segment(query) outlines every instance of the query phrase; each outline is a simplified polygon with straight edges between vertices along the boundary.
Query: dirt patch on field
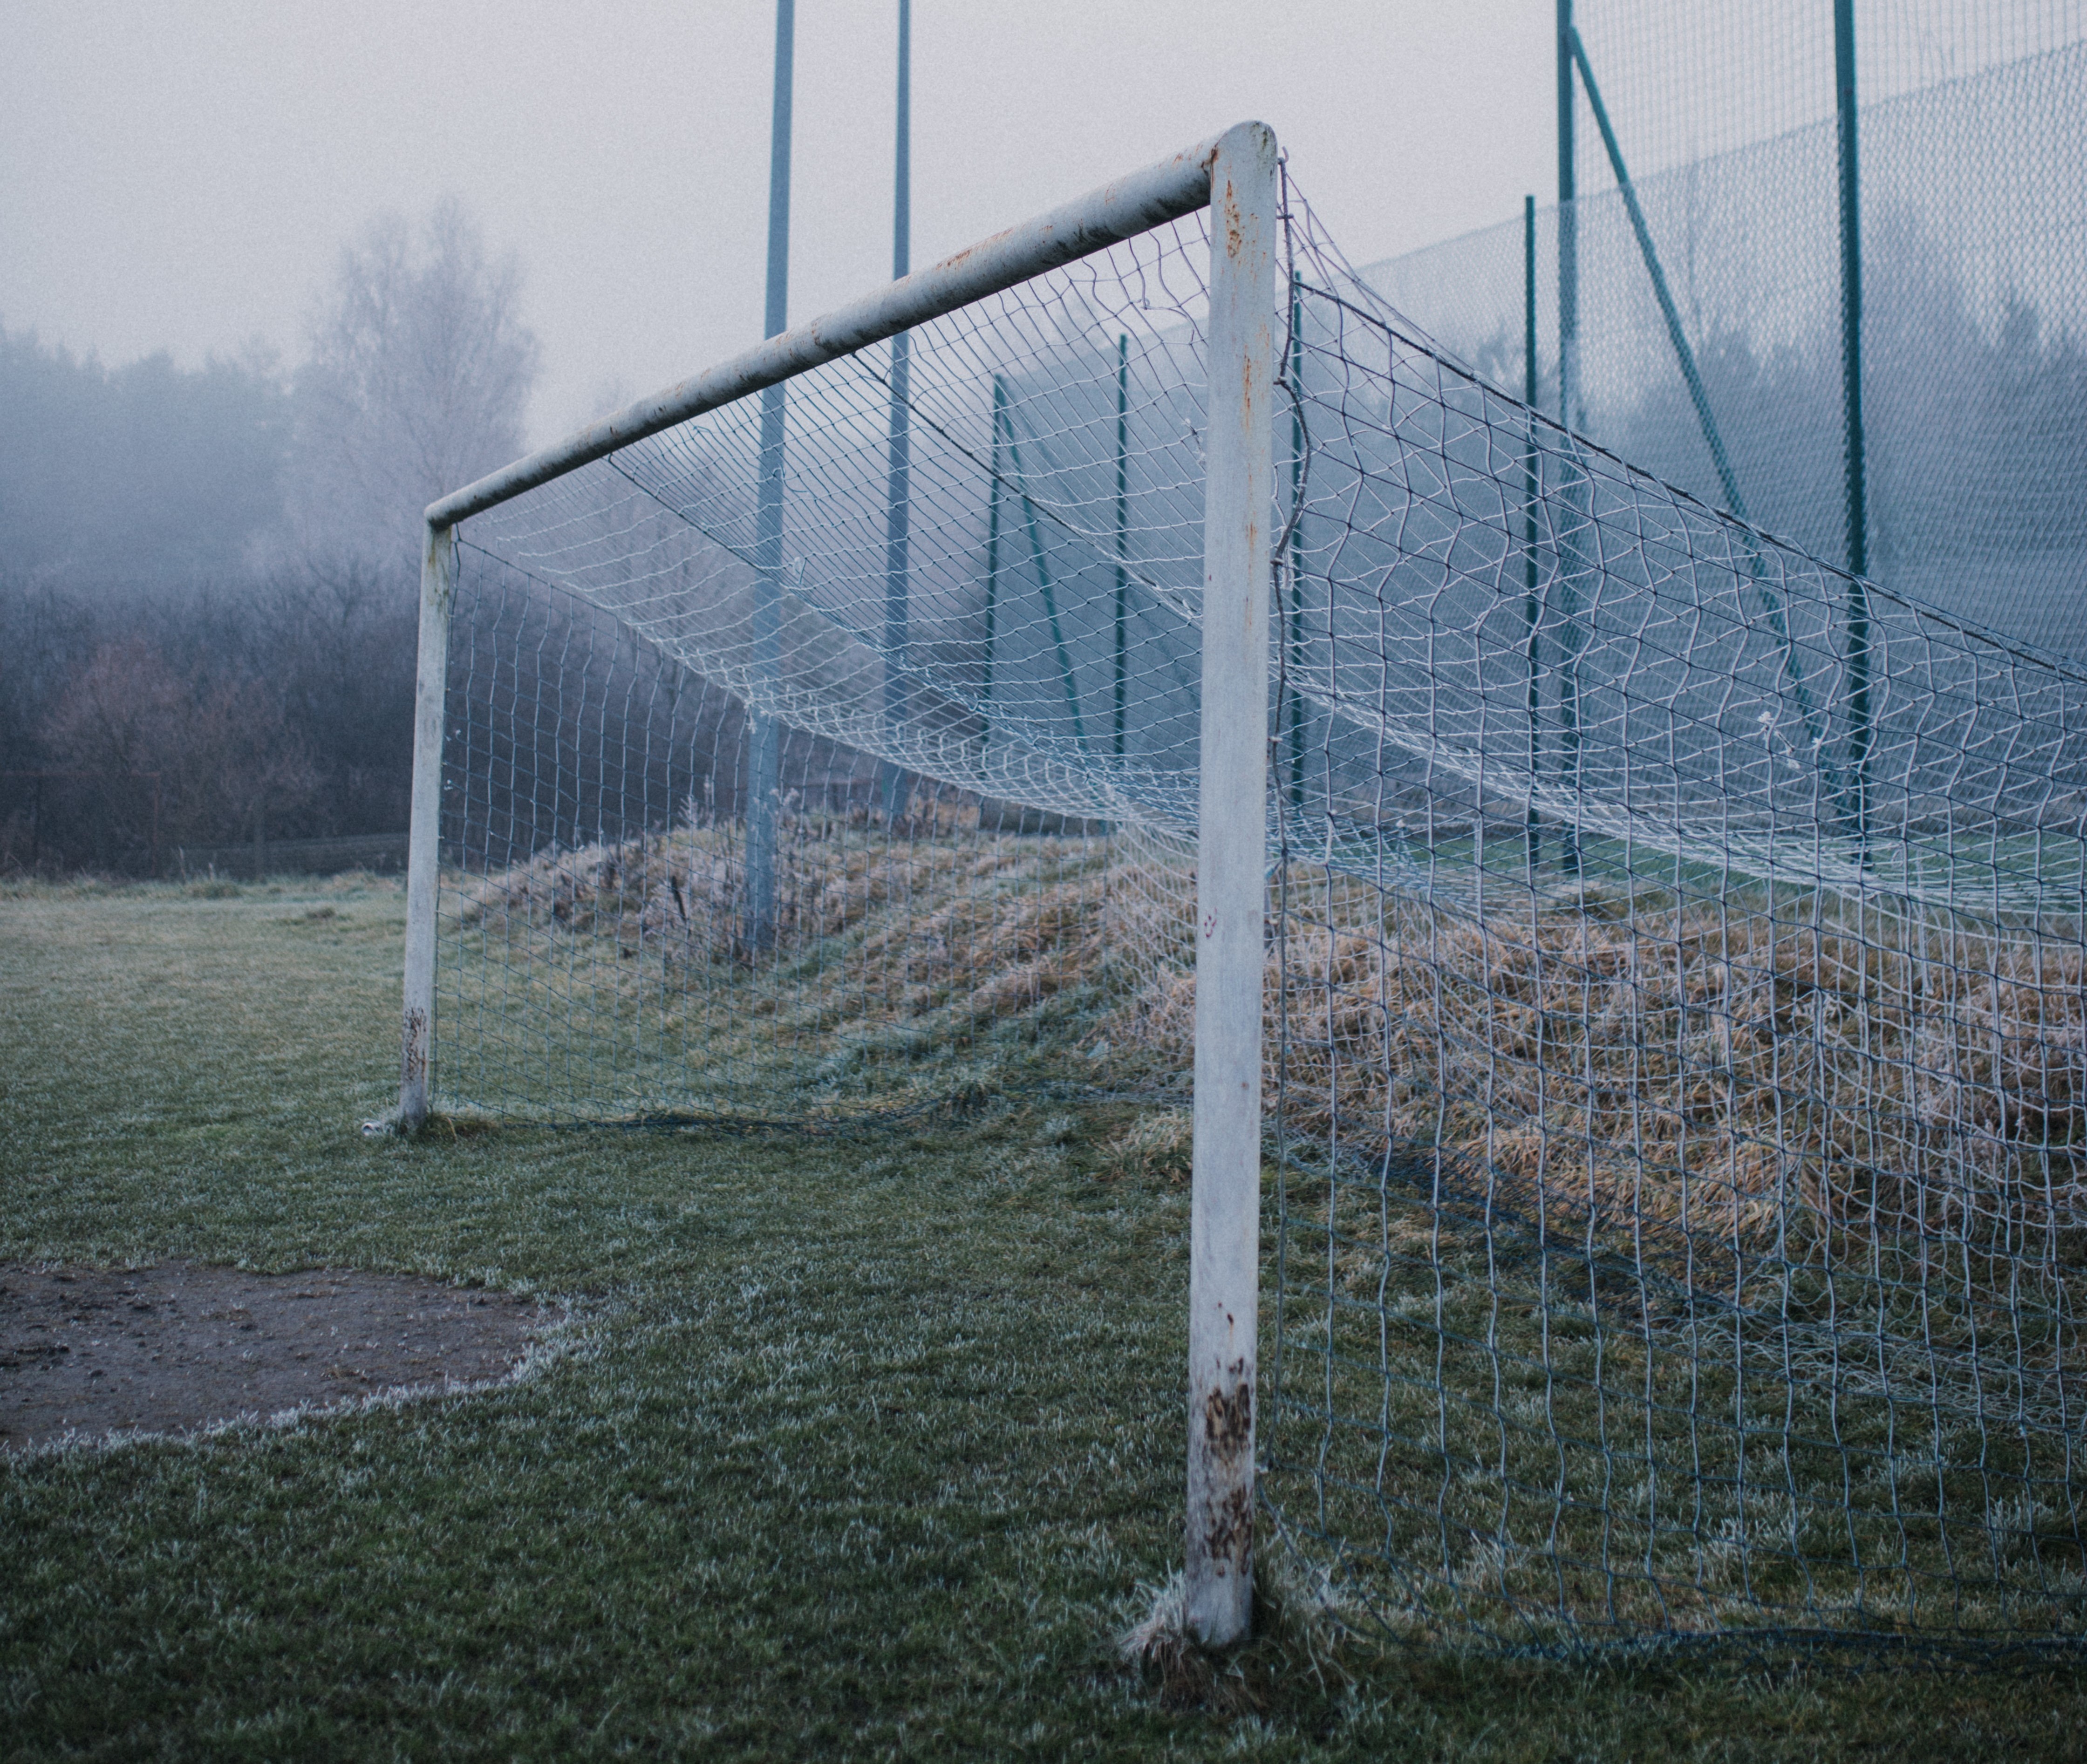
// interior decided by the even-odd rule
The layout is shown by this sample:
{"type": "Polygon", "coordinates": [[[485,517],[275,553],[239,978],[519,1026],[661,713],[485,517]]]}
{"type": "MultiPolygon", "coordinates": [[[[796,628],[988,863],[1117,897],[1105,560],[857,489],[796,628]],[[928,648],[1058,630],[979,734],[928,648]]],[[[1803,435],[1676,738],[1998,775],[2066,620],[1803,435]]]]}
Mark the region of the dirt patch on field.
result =
{"type": "Polygon", "coordinates": [[[175,1263],[139,1271],[0,1267],[0,1451],[130,1430],[173,1434],[233,1419],[264,1417],[298,1408],[329,1405],[402,1387],[449,1387],[496,1380],[510,1374],[555,1314],[518,1294],[461,1289],[416,1277],[330,1270],[274,1276],[175,1263]]]}

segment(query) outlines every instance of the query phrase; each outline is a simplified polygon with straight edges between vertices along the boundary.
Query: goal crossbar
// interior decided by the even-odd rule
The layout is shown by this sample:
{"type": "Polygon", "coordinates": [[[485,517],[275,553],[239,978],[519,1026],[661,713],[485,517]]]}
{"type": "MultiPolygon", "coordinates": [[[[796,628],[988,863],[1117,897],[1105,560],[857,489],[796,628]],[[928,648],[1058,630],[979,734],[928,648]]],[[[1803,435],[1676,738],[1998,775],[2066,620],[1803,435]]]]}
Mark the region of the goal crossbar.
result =
{"type": "Polygon", "coordinates": [[[425,517],[430,528],[448,527],[643,439],[736,401],[1201,209],[1210,202],[1212,170],[1229,130],[981,241],[644,398],[428,505],[425,517]]]}

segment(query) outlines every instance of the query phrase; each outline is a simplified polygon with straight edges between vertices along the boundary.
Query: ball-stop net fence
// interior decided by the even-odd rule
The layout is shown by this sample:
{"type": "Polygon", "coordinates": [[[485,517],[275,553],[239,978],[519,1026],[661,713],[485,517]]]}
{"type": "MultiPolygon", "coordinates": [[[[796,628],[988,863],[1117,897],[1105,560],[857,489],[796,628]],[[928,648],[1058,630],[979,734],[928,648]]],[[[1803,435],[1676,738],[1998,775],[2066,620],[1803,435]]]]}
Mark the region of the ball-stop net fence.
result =
{"type": "MultiPolygon", "coordinates": [[[[1398,1633],[1540,1647],[1653,1637],[1835,1637],[1985,1648],[2071,1639],[2087,1607],[2079,1294],[2087,1252],[2087,671],[1825,565],[1608,454],[1445,356],[1351,272],[1287,183],[1280,232],[1265,971],[1265,1350],[1258,1414],[1264,1518],[1398,1633]]],[[[1209,229],[1192,214],[609,454],[463,525],[446,702],[435,1091],[441,1107],[536,1121],[859,1124],[1022,1086],[1146,1099],[1163,1134],[1188,1099],[1193,990],[1209,229]]]]}
{"type": "MultiPolygon", "coordinates": [[[[1488,378],[1558,414],[1564,308],[1576,330],[1569,425],[1636,463],[1836,563],[1851,557],[1845,457],[1847,356],[1834,9],[1822,0],[1760,0],[1742,7],[1689,0],[1574,0],[1571,10],[1632,195],[1625,198],[1582,79],[1576,86],[1577,196],[1567,211],[1551,203],[1487,228],[1363,268],[1363,275],[1396,309],[1488,378]],[[1673,310],[1662,312],[1655,266],[1673,310]]],[[[1937,607],[2087,662],[2087,441],[2076,416],[2087,392],[2087,6],[2080,0],[1853,0],[1859,360],[1867,566],[1880,579],[1937,607]]]]}

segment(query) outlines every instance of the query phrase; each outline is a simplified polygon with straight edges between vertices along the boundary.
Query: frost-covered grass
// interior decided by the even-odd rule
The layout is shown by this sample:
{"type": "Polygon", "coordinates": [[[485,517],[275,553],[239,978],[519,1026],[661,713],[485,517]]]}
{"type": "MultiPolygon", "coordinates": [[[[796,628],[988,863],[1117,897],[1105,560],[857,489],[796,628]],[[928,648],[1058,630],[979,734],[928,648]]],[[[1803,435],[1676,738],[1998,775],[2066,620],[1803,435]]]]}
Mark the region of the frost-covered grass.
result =
{"type": "Polygon", "coordinates": [[[2087,1756],[2087,1694],[2069,1674],[1756,1673],[1739,1664],[1575,1667],[1392,1655],[1312,1610],[1309,1576],[1290,1574],[1262,1644],[1234,1663],[1125,1662],[1118,1639],[1152,1614],[1177,1561],[1185,1201],[1175,1124],[1005,1097],[923,1129],[834,1140],[498,1131],[409,1145],[357,1132],[390,1100],[402,896],[389,884],[349,882],[197,893],[172,888],[0,889],[0,1259],[198,1260],[425,1272],[572,1297],[582,1319],[578,1346],[512,1388],[297,1424],[0,1465],[0,1756],[1129,1756],[1504,1758],[2087,1756]]]}

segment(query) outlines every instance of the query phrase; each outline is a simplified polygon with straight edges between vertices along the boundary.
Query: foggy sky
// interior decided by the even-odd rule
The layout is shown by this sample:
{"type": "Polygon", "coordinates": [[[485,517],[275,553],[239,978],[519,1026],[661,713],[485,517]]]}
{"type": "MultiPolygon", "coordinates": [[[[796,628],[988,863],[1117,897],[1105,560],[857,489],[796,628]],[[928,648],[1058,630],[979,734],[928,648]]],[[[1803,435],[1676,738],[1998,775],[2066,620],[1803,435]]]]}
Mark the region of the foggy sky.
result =
{"type": "MultiPolygon", "coordinates": [[[[543,343],[544,373],[530,416],[535,442],[745,347],[760,334],[774,24],[773,0],[638,0],[587,6],[540,0],[11,0],[0,22],[0,325],[117,364],[165,347],[185,366],[261,341],[292,366],[304,356],[306,315],[342,245],[381,209],[417,216],[454,193],[525,266],[524,312],[543,343]]],[[[916,266],[1250,115],[1274,126],[1299,184],[1357,263],[1502,219],[1555,189],[1551,0],[915,0],[913,261],[916,266]]],[[[834,305],[890,275],[895,0],[798,0],[791,303],[793,322],[834,305]]]]}

